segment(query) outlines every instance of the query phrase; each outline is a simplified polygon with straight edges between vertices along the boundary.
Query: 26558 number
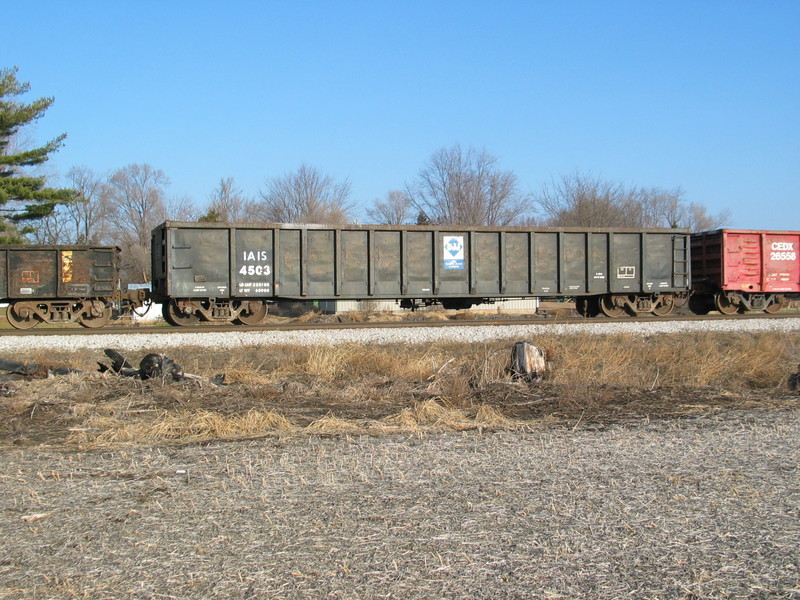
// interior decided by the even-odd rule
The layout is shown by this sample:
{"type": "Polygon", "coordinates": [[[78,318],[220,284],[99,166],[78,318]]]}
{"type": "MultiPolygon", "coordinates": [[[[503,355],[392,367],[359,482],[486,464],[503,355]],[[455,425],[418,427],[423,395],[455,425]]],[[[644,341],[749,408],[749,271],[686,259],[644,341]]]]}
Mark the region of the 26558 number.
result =
{"type": "Polygon", "coordinates": [[[795,261],[797,257],[796,252],[781,251],[775,252],[774,251],[770,253],[770,260],[777,261],[795,261]]]}

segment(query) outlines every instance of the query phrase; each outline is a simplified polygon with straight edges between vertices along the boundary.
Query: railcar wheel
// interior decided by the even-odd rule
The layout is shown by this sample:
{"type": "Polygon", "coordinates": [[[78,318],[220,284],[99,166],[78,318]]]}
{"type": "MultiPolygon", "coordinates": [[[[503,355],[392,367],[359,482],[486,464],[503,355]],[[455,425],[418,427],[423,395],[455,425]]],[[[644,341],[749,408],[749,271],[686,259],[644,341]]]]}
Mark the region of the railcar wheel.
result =
{"type": "Polygon", "coordinates": [[[162,313],[166,322],[174,326],[190,326],[199,323],[200,319],[196,312],[186,313],[180,308],[177,301],[173,299],[163,305],[162,313]]]}
{"type": "Polygon", "coordinates": [[[732,300],[725,294],[718,294],[715,298],[715,307],[721,314],[728,315],[732,315],[738,312],[740,306],[739,303],[732,300]]]}
{"type": "Polygon", "coordinates": [[[28,303],[21,303],[13,304],[8,305],[6,312],[7,319],[10,325],[16,329],[25,330],[30,329],[42,322],[41,318],[35,313],[28,303]]]}
{"type": "Polygon", "coordinates": [[[242,301],[242,310],[237,318],[238,321],[245,325],[251,326],[260,324],[265,319],[268,312],[268,307],[265,302],[257,300],[242,301]]]}
{"type": "Polygon", "coordinates": [[[624,306],[619,306],[616,301],[617,297],[613,295],[603,295],[599,301],[599,306],[602,313],[611,318],[619,318],[626,314],[624,306]]]}
{"type": "MultiPolygon", "coordinates": [[[[108,324],[111,319],[113,311],[112,306],[103,302],[96,301],[103,305],[102,310],[97,314],[84,313],[79,317],[78,321],[83,327],[90,328],[99,328],[108,324]]],[[[91,311],[91,306],[89,308],[91,311]]]]}
{"type": "Polygon", "coordinates": [[[784,296],[774,296],[772,301],[769,305],[764,308],[764,311],[769,314],[775,314],[779,312],[785,305],[786,301],[784,296]]]}
{"type": "Polygon", "coordinates": [[[661,295],[659,298],[652,311],[654,315],[661,317],[671,314],[675,307],[675,298],[671,295],[661,295]]]}

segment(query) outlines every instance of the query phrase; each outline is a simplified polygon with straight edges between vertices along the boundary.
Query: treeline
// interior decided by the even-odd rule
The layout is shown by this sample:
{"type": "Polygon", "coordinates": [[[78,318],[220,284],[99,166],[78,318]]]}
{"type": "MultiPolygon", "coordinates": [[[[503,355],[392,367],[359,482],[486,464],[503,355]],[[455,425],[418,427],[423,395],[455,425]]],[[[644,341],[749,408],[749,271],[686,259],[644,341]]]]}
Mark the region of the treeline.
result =
{"type": "MultiPolygon", "coordinates": [[[[115,244],[123,249],[125,277],[129,282],[150,280],[150,231],[166,219],[232,222],[291,222],[341,225],[354,222],[361,217],[348,180],[338,180],[310,164],[301,164],[296,170],[268,179],[254,197],[243,193],[232,177],[224,177],[200,204],[186,196],[168,194],[168,174],[148,164],[130,164],[107,174],[98,174],[88,167],[73,167],[68,173],[64,188],[47,188],[45,177],[29,174],[64,143],[65,134],[36,149],[19,148],[18,129],[43,115],[54,99],[44,98],[25,104],[11,99],[28,91],[28,83],[18,83],[15,69],[0,69],[0,242],[115,244]]],[[[411,180],[364,207],[369,221],[376,224],[489,225],[494,226],[527,225],[586,227],[683,227],[700,231],[724,225],[730,217],[727,211],[711,216],[704,205],[687,203],[680,188],[636,187],[578,171],[546,183],[536,192],[524,190],[514,172],[502,169],[496,157],[485,150],[457,144],[434,151],[411,180]]]]}

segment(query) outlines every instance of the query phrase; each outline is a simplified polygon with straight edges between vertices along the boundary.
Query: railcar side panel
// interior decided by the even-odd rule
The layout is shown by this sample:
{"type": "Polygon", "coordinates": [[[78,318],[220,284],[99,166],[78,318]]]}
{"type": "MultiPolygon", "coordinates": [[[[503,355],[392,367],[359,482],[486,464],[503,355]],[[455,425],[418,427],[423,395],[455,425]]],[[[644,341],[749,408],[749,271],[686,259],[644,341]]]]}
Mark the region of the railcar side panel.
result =
{"type": "Polygon", "coordinates": [[[274,289],[274,248],[274,241],[273,229],[242,229],[238,228],[233,231],[234,244],[231,254],[232,296],[242,298],[271,296],[274,289]]]}
{"type": "Polygon", "coordinates": [[[724,291],[758,293],[786,293],[791,294],[800,292],[800,232],[787,231],[739,230],[725,229],[692,234],[692,252],[693,288],[709,293],[719,290],[724,291]]]}
{"type": "Polygon", "coordinates": [[[515,296],[524,296],[530,294],[530,243],[531,235],[526,232],[508,232],[500,235],[504,238],[504,251],[502,257],[500,293],[515,296]]]}
{"type": "Polygon", "coordinates": [[[275,258],[276,280],[275,295],[287,297],[300,297],[302,292],[301,287],[301,231],[297,229],[281,229],[276,232],[279,242],[275,258]]]}
{"type": "Polygon", "coordinates": [[[352,297],[367,297],[369,293],[368,283],[369,279],[368,261],[369,257],[369,235],[367,231],[346,231],[340,231],[340,256],[339,263],[341,270],[340,276],[337,280],[337,294],[352,297]]]}
{"type": "Polygon", "coordinates": [[[443,297],[458,297],[470,295],[470,274],[473,273],[474,247],[470,244],[471,236],[465,231],[452,231],[444,232],[438,231],[435,236],[434,253],[438,270],[439,295],[443,297]]]}
{"type": "Polygon", "coordinates": [[[765,233],[763,237],[763,284],[765,292],[800,292],[800,233],[765,233]]]}
{"type": "Polygon", "coordinates": [[[474,259],[474,284],[469,288],[469,293],[484,296],[495,296],[502,295],[500,280],[500,271],[505,265],[504,259],[506,255],[506,249],[501,250],[501,234],[494,232],[476,232],[474,236],[475,244],[474,259]]]}
{"type": "Polygon", "coordinates": [[[405,233],[406,243],[403,254],[407,268],[403,268],[406,274],[407,288],[404,294],[413,297],[428,297],[434,295],[434,266],[435,258],[433,252],[433,239],[434,235],[433,231],[412,230],[405,233]]]}
{"type": "Polygon", "coordinates": [[[228,297],[230,292],[230,249],[229,229],[174,228],[168,231],[167,242],[168,285],[167,292],[170,296],[179,298],[228,297]]]}
{"type": "Polygon", "coordinates": [[[337,249],[334,244],[334,230],[316,230],[310,229],[301,231],[301,236],[305,235],[305,259],[303,263],[303,281],[304,295],[330,298],[335,296],[336,265],[335,254],[337,249]]]}
{"type": "Polygon", "coordinates": [[[538,232],[533,234],[533,255],[532,259],[534,280],[533,289],[533,294],[539,296],[557,296],[561,291],[559,285],[559,234],[555,232],[538,232]]]}
{"type": "Polygon", "coordinates": [[[8,285],[10,298],[53,298],[57,296],[58,288],[58,250],[42,250],[11,251],[8,258],[8,285]]]}
{"type": "Polygon", "coordinates": [[[81,298],[110,296],[116,293],[119,272],[118,261],[118,248],[112,247],[8,245],[2,251],[0,262],[0,297],[13,300],[34,299],[81,298]]]}
{"type": "Polygon", "coordinates": [[[609,291],[608,276],[608,234],[604,233],[589,233],[588,244],[589,242],[588,271],[587,282],[589,294],[602,294],[609,291]]]}
{"type": "Polygon", "coordinates": [[[362,226],[335,227],[268,224],[240,225],[167,222],[154,231],[153,255],[154,297],[167,298],[364,299],[377,298],[435,300],[442,299],[476,299],[529,296],[552,297],[687,291],[688,264],[687,233],[668,230],[621,231],[594,229],[465,228],[362,226]]]}
{"type": "Polygon", "coordinates": [[[368,296],[396,297],[401,295],[402,250],[401,245],[401,231],[383,231],[379,230],[371,232],[372,246],[371,261],[368,257],[367,265],[372,272],[372,277],[367,273],[367,280],[375,279],[372,290],[368,290],[368,296]]]}
{"type": "Polygon", "coordinates": [[[679,243],[673,236],[663,235],[648,235],[644,236],[645,243],[643,247],[643,270],[642,277],[644,291],[659,291],[676,287],[673,275],[677,275],[678,285],[681,279],[680,270],[681,260],[680,251],[682,247],[683,240],[679,243]]]}
{"type": "Polygon", "coordinates": [[[631,294],[641,290],[641,254],[640,235],[635,233],[618,233],[611,236],[610,262],[611,284],[610,291],[614,293],[631,294]]]}
{"type": "Polygon", "coordinates": [[[559,257],[561,276],[561,292],[569,296],[582,294],[586,292],[586,266],[587,262],[586,245],[587,233],[563,233],[563,251],[559,257]]]}

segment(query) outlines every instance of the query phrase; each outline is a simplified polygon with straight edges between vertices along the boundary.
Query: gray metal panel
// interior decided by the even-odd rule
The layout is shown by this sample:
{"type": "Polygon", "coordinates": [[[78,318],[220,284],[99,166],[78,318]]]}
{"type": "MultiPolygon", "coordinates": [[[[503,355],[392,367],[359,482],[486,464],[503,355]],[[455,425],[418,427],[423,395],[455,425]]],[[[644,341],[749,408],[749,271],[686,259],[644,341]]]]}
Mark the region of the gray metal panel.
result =
{"type": "Polygon", "coordinates": [[[559,294],[559,232],[536,232],[533,236],[533,260],[534,282],[533,290],[536,295],[547,296],[555,296],[559,294]]]}
{"type": "Polygon", "coordinates": [[[339,287],[337,295],[356,297],[367,297],[369,292],[369,270],[368,266],[369,254],[368,231],[341,231],[338,268],[339,274],[339,287]]]}
{"type": "Polygon", "coordinates": [[[401,296],[401,236],[399,231],[373,231],[373,249],[372,260],[374,261],[373,272],[375,279],[374,294],[380,296],[401,296]]]}
{"type": "Polygon", "coordinates": [[[674,262],[674,253],[673,248],[674,236],[659,234],[643,234],[642,254],[643,272],[642,277],[643,291],[654,292],[671,289],[672,285],[674,262]]]}
{"type": "Polygon", "coordinates": [[[474,254],[474,266],[475,280],[472,286],[471,292],[478,295],[497,296],[500,292],[500,283],[501,253],[500,234],[496,232],[477,232],[472,237],[475,243],[474,254]]]}
{"type": "Polygon", "coordinates": [[[301,267],[300,244],[300,230],[280,229],[278,233],[279,244],[277,253],[276,266],[277,277],[276,284],[276,295],[290,297],[299,297],[301,292],[301,267]]]}
{"type": "Polygon", "coordinates": [[[529,266],[530,254],[529,245],[530,235],[526,232],[514,232],[504,234],[504,258],[502,268],[502,281],[505,295],[525,295],[529,293],[530,281],[530,270],[529,266]]]}
{"type": "Polygon", "coordinates": [[[268,297],[274,295],[273,276],[273,229],[234,229],[232,254],[233,296],[238,297],[268,297]]]}
{"type": "Polygon", "coordinates": [[[434,279],[434,240],[432,231],[408,231],[406,238],[408,243],[405,252],[406,261],[408,266],[408,292],[409,296],[428,297],[433,295],[434,279]]]}
{"type": "Polygon", "coordinates": [[[641,290],[641,247],[642,235],[638,233],[612,233],[610,237],[610,288],[612,292],[628,294],[637,292],[641,290]]]}
{"type": "Polygon", "coordinates": [[[589,233],[589,244],[588,269],[587,279],[588,293],[599,294],[608,292],[609,285],[608,278],[608,234],[604,233],[589,233]]]}
{"type": "Polygon", "coordinates": [[[563,279],[560,286],[562,293],[568,296],[585,293],[587,289],[586,282],[586,272],[587,258],[586,253],[587,233],[563,233],[563,249],[560,257],[561,265],[561,271],[563,279]]]}
{"type": "Polygon", "coordinates": [[[168,295],[177,298],[224,298],[230,296],[230,242],[228,229],[188,228],[168,229],[167,245],[168,261],[168,295]]]}
{"type": "Polygon", "coordinates": [[[335,257],[336,249],[334,242],[335,236],[333,230],[318,230],[308,229],[307,233],[305,253],[303,263],[303,268],[306,275],[307,288],[305,293],[310,296],[327,297],[335,297],[336,265],[335,257]]]}

